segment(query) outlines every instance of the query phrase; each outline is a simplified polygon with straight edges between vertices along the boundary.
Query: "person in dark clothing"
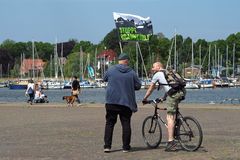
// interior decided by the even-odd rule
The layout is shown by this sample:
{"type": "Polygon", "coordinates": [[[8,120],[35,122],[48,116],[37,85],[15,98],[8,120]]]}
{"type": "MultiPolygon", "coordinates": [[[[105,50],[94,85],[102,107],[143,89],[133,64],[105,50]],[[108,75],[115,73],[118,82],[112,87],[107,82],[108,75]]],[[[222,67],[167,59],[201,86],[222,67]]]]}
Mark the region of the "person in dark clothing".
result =
{"type": "Polygon", "coordinates": [[[78,96],[80,92],[80,86],[79,81],[78,81],[76,76],[73,76],[73,80],[71,90],[72,96],[73,94],[76,98],[76,102],[77,100],[78,104],[80,104],[80,100],[78,96]]]}
{"type": "Polygon", "coordinates": [[[118,58],[119,64],[115,65],[108,69],[104,76],[104,81],[108,83],[106,90],[106,102],[105,106],[106,110],[106,117],[105,115],[106,121],[105,127],[104,142],[105,142],[104,147],[104,152],[110,152],[112,144],[112,139],[114,127],[117,121],[117,116],[119,115],[122,127],[122,134],[123,152],[128,152],[131,148],[130,144],[131,140],[131,120],[132,112],[137,112],[137,107],[135,95],[135,90],[139,90],[141,87],[141,82],[137,76],[134,70],[129,67],[128,64],[129,58],[127,54],[121,53],[118,58]]]}

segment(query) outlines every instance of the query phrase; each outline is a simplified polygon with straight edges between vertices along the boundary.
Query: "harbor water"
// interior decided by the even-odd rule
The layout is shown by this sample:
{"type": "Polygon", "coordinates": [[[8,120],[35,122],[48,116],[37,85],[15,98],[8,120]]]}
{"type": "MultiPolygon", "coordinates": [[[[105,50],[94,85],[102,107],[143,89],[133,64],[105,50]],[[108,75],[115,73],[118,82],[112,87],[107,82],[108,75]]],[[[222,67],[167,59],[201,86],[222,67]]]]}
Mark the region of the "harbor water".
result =
{"type": "MultiPolygon", "coordinates": [[[[187,103],[202,103],[206,104],[211,103],[219,103],[223,101],[225,99],[233,98],[238,99],[240,98],[240,88],[217,88],[215,89],[203,89],[187,90],[187,94],[185,100],[182,102],[187,103]]],[[[105,89],[103,88],[97,88],[87,89],[83,88],[80,97],[82,103],[104,103],[105,101],[105,89]]],[[[0,88],[0,103],[15,102],[23,102],[27,101],[28,97],[26,96],[25,95],[25,90],[11,90],[7,88],[0,88]]],[[[59,90],[44,90],[44,93],[48,96],[49,102],[50,104],[51,102],[58,103],[63,103],[62,97],[68,95],[70,95],[70,90],[68,89],[61,89],[63,90],[57,89],[59,90]]],[[[136,96],[137,102],[141,102],[146,92],[146,89],[142,89],[138,91],[136,91],[136,96]]],[[[154,99],[163,95],[163,91],[159,91],[155,90],[149,99],[154,99]]],[[[232,103],[229,101],[227,101],[223,103],[232,103]]],[[[238,103],[239,105],[239,102],[235,102],[238,103]]]]}

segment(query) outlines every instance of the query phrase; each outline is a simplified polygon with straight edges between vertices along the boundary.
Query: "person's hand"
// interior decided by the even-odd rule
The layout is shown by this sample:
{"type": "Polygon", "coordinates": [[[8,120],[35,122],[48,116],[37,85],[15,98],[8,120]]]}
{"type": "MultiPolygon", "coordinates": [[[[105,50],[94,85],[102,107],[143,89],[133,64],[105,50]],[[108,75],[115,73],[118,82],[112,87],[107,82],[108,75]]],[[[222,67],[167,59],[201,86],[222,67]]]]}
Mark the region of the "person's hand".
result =
{"type": "Polygon", "coordinates": [[[156,100],[155,98],[156,103],[164,102],[163,101],[163,99],[161,98],[157,98],[156,100]]]}
{"type": "Polygon", "coordinates": [[[142,102],[143,105],[147,104],[147,99],[143,99],[142,102]]]}

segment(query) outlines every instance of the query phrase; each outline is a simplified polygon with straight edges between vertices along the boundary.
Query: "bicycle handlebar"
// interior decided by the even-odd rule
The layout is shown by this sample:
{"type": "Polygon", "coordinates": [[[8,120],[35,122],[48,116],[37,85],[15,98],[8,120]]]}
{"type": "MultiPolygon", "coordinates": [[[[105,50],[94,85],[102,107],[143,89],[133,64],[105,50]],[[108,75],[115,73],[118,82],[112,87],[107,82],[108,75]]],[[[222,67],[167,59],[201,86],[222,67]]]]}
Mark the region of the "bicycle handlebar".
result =
{"type": "Polygon", "coordinates": [[[158,98],[154,100],[150,100],[142,101],[143,104],[152,104],[158,109],[163,110],[167,110],[167,108],[161,108],[157,107],[158,102],[159,103],[162,103],[163,101],[164,100],[158,98]]]}
{"type": "Polygon", "coordinates": [[[143,100],[142,103],[145,104],[153,104],[151,103],[156,104],[164,102],[162,101],[164,100],[158,98],[154,100],[143,100]]]}

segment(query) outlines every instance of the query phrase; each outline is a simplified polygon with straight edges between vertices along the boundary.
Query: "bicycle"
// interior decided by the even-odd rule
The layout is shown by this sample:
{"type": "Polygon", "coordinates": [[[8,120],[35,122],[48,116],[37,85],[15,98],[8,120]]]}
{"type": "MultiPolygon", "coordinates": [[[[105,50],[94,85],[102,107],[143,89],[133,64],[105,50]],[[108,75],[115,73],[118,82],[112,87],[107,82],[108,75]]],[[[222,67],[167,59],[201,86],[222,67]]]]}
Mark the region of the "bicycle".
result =
{"type": "MultiPolygon", "coordinates": [[[[180,144],[182,148],[188,151],[194,151],[198,150],[202,143],[203,135],[201,127],[199,123],[195,118],[191,116],[187,116],[183,117],[183,116],[180,112],[178,107],[176,111],[176,116],[174,133],[174,137],[180,144]]],[[[152,148],[156,148],[160,145],[162,138],[162,129],[160,124],[160,120],[167,128],[167,123],[163,120],[161,116],[158,112],[158,110],[168,110],[165,108],[159,108],[158,105],[157,100],[150,100],[145,102],[145,104],[152,104],[155,109],[153,115],[151,116],[146,117],[144,121],[143,120],[142,131],[142,135],[145,143],[148,147],[152,148]]]]}

